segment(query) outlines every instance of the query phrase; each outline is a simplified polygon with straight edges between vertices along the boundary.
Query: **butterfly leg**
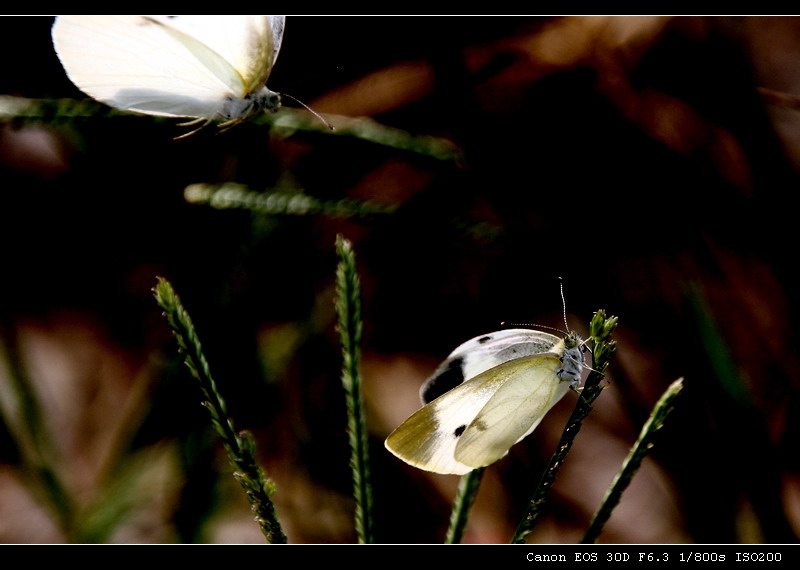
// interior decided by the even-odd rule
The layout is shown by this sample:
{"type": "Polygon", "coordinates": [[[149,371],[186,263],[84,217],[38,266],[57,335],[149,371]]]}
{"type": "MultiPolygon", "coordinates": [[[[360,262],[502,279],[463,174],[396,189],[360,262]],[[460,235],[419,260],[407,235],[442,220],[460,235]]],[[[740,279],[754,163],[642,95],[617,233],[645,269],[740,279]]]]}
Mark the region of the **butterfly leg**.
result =
{"type": "Polygon", "coordinates": [[[173,136],[173,140],[180,140],[188,137],[196,133],[214,121],[211,119],[199,118],[194,120],[177,124],[181,127],[189,127],[200,124],[200,126],[188,132],[178,136],[174,137],[173,136]]]}

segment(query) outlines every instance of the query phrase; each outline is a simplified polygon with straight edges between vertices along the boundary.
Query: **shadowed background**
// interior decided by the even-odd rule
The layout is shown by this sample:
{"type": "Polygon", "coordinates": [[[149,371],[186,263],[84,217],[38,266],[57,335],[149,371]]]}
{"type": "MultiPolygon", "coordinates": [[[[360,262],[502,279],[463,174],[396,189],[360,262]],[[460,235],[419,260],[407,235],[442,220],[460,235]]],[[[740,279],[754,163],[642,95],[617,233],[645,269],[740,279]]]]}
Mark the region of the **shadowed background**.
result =
{"type": "MultiPolygon", "coordinates": [[[[418,406],[417,388],[455,345],[512,321],[564,328],[558,278],[564,280],[568,325],[584,335],[592,313],[601,308],[620,318],[609,383],[577,439],[553,489],[546,516],[527,538],[530,543],[577,542],[657,399],[674,379],[685,376],[685,390],[654,448],[598,539],[608,543],[794,543],[800,522],[797,406],[798,376],[794,193],[800,160],[798,115],[759,90],[800,96],[800,19],[786,17],[290,17],[269,88],[295,96],[322,114],[371,117],[387,126],[451,140],[464,152],[462,162],[441,160],[323,131],[272,137],[267,125],[243,124],[219,136],[208,131],[178,142],[175,122],[137,116],[59,119],[0,128],[2,272],[0,291],[4,365],[0,370],[0,542],[263,542],[187,372],[150,290],[158,275],[170,279],[194,321],[214,376],[237,426],[254,432],[262,465],[278,486],[274,499],[290,543],[354,542],[352,489],[333,295],[336,233],[352,240],[362,281],[364,336],[362,363],[378,543],[442,542],[458,478],[424,473],[400,462],[383,449],[384,437],[418,406]],[[256,190],[289,189],[323,199],[369,199],[396,207],[392,214],[345,218],[327,215],[268,216],[186,202],[183,189],[190,183],[236,181],[256,190]],[[34,387],[48,431],[40,432],[66,496],[59,508],[41,490],[14,384],[21,379],[34,387]]],[[[464,541],[509,542],[576,398],[570,392],[534,432],[486,472],[464,541]]],[[[3,17],[1,94],[35,98],[83,97],[65,76],[52,48],[49,17],[3,17]]]]}

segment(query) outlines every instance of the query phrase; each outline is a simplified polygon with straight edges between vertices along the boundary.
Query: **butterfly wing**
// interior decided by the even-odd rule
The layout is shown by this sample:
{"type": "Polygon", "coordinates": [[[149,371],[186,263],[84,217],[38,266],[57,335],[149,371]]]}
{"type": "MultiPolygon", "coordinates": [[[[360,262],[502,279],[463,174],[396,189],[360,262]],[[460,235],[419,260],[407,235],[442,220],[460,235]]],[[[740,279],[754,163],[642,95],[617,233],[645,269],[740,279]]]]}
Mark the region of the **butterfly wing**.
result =
{"type": "Polygon", "coordinates": [[[466,380],[507,361],[529,355],[546,353],[562,340],[552,334],[526,329],[507,329],[472,338],[458,346],[426,381],[420,389],[420,397],[424,405],[466,380]]]}
{"type": "Polygon", "coordinates": [[[455,455],[456,445],[463,431],[474,419],[476,412],[488,402],[504,380],[501,376],[480,377],[480,375],[461,384],[419,409],[389,435],[385,442],[386,448],[400,459],[423,470],[445,474],[464,474],[475,468],[457,461],[455,455]]]}
{"type": "Polygon", "coordinates": [[[272,59],[272,66],[275,63],[281,46],[285,25],[285,16],[271,16],[272,32],[272,46],[273,50],[272,59]]]}
{"type": "Polygon", "coordinates": [[[233,19],[216,22],[223,28],[211,27],[218,17],[180,21],[180,26],[170,25],[172,18],[137,16],[60,16],[55,21],[52,32],[55,49],[70,79],[85,93],[116,108],[163,116],[215,118],[229,99],[242,99],[250,92],[242,74],[247,75],[250,83],[267,79],[274,58],[274,30],[272,21],[267,17],[255,17],[251,20],[233,19]],[[247,21],[251,24],[235,41],[226,48],[221,38],[229,35],[234,28],[243,26],[247,21]],[[263,49],[245,58],[246,48],[242,45],[235,49],[236,42],[248,45],[258,44],[263,49]],[[243,58],[254,66],[265,68],[259,74],[242,62],[243,58]],[[232,64],[217,49],[236,60],[232,64]],[[243,66],[241,72],[235,65],[243,66]]]}
{"type": "Polygon", "coordinates": [[[285,16],[243,16],[239,15],[203,16],[191,15],[189,16],[153,16],[154,19],[199,41],[219,55],[236,70],[240,77],[246,93],[252,93],[264,86],[270,74],[281,45],[285,23],[285,16]]]}
{"type": "Polygon", "coordinates": [[[385,442],[387,449],[404,461],[421,469],[444,474],[464,474],[476,468],[488,465],[506,455],[511,446],[533,431],[546,413],[579,380],[583,366],[582,345],[573,332],[564,338],[537,331],[522,329],[509,329],[474,338],[457,347],[422,387],[421,396],[424,405],[393,432],[385,442]]]}
{"type": "Polygon", "coordinates": [[[455,445],[454,457],[457,462],[475,468],[489,465],[507,454],[509,448],[534,430],[550,408],[564,396],[569,389],[570,383],[561,379],[557,374],[562,364],[557,354],[549,353],[541,355],[533,355],[509,361],[479,375],[476,380],[488,375],[497,386],[494,393],[464,430],[455,445]]]}

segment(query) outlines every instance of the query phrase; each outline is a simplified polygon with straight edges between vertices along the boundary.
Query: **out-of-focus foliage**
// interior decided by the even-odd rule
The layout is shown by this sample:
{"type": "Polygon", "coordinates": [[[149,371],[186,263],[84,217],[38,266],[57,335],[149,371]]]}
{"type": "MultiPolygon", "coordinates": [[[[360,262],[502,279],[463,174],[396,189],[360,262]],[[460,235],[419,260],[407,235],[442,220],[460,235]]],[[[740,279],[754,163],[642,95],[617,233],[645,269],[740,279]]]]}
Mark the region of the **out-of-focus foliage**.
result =
{"type": "MultiPolygon", "coordinates": [[[[597,17],[291,17],[269,87],[305,101],[319,113],[370,121],[407,136],[399,146],[351,130],[289,129],[263,121],[174,141],[175,123],[141,116],[48,117],[0,126],[1,236],[4,269],[0,289],[4,366],[0,370],[0,542],[264,542],[218,444],[150,291],[158,274],[172,281],[191,316],[232,418],[255,435],[263,468],[278,487],[273,499],[289,542],[354,542],[352,485],[334,299],[337,233],[349,240],[358,257],[364,323],[361,360],[377,542],[442,542],[458,479],[414,471],[385,452],[382,439],[418,406],[417,388],[441,359],[462,341],[511,321],[562,327],[557,277],[564,279],[569,325],[583,332],[598,307],[620,317],[608,386],[581,430],[553,488],[547,513],[527,541],[577,543],[657,399],[677,377],[684,377],[682,400],[597,540],[602,543],[795,542],[800,523],[797,407],[799,378],[793,196],[800,166],[800,119],[790,103],[800,92],[800,19],[793,17],[597,17]],[[302,195],[306,204],[379,205],[380,209],[290,214],[186,200],[191,185],[225,183],[244,191],[302,195]],[[49,437],[43,450],[24,438],[11,378],[24,374],[33,387],[49,437]],[[32,465],[43,452],[69,504],[57,517],[32,465]],[[414,142],[447,141],[441,154],[420,153],[414,142]],[[112,492],[124,475],[129,493],[112,492]]],[[[464,542],[508,542],[575,403],[567,395],[533,434],[485,471],[464,542]]],[[[2,18],[1,53],[8,54],[0,94],[33,99],[81,98],[52,53],[49,17],[2,18]]]]}

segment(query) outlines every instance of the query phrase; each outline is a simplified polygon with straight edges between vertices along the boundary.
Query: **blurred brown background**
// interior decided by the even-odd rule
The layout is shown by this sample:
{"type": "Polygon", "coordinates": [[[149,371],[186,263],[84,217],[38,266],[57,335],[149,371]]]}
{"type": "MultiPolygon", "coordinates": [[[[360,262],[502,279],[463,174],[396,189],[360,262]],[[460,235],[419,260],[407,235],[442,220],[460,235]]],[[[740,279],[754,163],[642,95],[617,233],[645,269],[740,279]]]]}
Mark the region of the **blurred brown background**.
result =
{"type": "MultiPolygon", "coordinates": [[[[536,543],[577,543],[657,398],[675,378],[685,377],[685,391],[653,450],[599,537],[605,543],[795,543],[800,525],[797,320],[796,193],[800,163],[800,125],[792,96],[800,96],[800,18],[790,17],[288,17],[282,49],[268,86],[302,100],[321,113],[374,119],[390,127],[451,140],[463,150],[464,162],[443,161],[348,137],[314,132],[271,138],[268,127],[249,124],[176,142],[174,124],[145,117],[62,119],[0,129],[3,366],[0,375],[0,542],[263,542],[179,354],[150,291],[158,274],[170,279],[191,315],[236,426],[254,431],[265,471],[277,482],[276,506],[290,543],[354,543],[352,490],[339,350],[332,305],[336,233],[352,239],[362,279],[365,329],[363,364],[378,543],[442,542],[458,478],[427,474],[403,464],[382,448],[385,436],[416,408],[418,385],[458,343],[512,321],[563,327],[557,277],[564,278],[569,325],[582,333],[597,308],[621,318],[607,389],[586,422],[553,488],[546,516],[527,538],[536,543]],[[295,188],[322,199],[364,198],[398,206],[394,214],[374,217],[266,216],[187,203],[182,195],[188,183],[236,181],[257,190],[295,188]],[[21,378],[34,386],[46,429],[37,433],[64,492],[60,508],[43,492],[14,385],[21,378]]],[[[486,472],[465,542],[509,541],[575,402],[569,393],[535,432],[486,472]]],[[[49,17],[2,17],[0,94],[37,98],[81,97],[52,52],[49,17]]]]}

